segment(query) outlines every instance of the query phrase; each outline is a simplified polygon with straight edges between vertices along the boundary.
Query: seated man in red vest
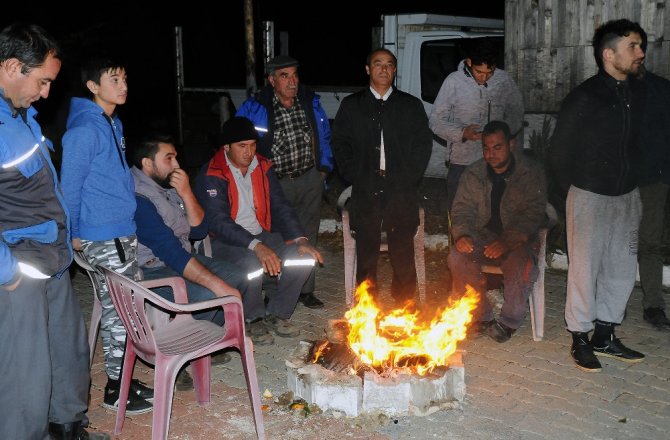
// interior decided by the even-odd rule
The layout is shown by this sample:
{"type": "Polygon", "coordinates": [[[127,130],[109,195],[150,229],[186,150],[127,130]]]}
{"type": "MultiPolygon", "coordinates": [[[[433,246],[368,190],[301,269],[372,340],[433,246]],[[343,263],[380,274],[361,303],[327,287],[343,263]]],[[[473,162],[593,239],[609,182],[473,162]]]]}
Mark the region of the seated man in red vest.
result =
{"type": "Polygon", "coordinates": [[[196,194],[204,208],[212,240],[213,257],[233,262],[245,270],[249,279],[260,276],[266,277],[263,284],[267,298],[267,305],[263,299],[261,290],[247,292],[243,297],[247,328],[253,340],[259,345],[273,343],[269,330],[283,337],[295,337],[300,331],[288,321],[294,311],[302,287],[309,276],[315,263],[323,263],[322,256],[309,242],[293,208],[284,195],[271,162],[256,153],[257,133],[251,121],[242,117],[234,117],[223,125],[219,140],[220,149],[209,163],[204,166],[196,180],[196,194]]]}

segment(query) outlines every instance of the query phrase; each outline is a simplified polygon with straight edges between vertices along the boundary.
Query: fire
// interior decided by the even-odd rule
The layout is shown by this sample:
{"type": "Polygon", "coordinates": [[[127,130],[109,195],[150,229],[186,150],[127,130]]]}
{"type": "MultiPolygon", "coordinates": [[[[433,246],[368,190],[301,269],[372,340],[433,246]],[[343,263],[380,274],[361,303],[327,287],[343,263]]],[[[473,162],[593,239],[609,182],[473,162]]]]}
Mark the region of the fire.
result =
{"type": "Polygon", "coordinates": [[[418,374],[424,375],[440,365],[447,365],[447,360],[456,350],[458,342],[465,339],[467,326],[472,320],[472,313],[479,300],[479,294],[468,285],[466,293],[459,299],[451,302],[444,310],[438,309],[434,318],[428,323],[419,319],[419,312],[410,313],[405,309],[396,309],[384,316],[368,292],[369,282],[365,281],[356,289],[356,305],[344,314],[350,328],[348,342],[352,351],[356,354],[361,362],[376,369],[400,368],[412,366],[418,374]]]}

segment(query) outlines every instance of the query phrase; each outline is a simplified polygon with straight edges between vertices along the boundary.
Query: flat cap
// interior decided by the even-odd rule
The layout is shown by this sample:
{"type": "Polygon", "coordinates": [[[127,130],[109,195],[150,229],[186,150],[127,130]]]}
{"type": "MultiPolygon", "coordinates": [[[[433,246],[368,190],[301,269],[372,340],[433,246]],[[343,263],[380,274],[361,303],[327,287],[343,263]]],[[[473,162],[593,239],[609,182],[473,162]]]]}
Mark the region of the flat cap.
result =
{"type": "Polygon", "coordinates": [[[275,70],[284,68],[288,67],[299,66],[299,62],[295,59],[289,56],[285,55],[280,55],[273,58],[267,63],[266,70],[266,74],[272,74],[275,70]]]}

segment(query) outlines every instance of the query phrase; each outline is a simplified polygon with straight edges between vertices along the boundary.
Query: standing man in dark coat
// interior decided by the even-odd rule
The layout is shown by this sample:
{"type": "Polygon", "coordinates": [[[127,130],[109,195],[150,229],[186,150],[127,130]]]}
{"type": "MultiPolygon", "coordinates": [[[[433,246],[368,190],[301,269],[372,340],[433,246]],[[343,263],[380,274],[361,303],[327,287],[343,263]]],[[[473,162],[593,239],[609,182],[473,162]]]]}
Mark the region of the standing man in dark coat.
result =
{"type": "Polygon", "coordinates": [[[386,49],[380,48],[372,51],[367,59],[365,69],[370,78],[370,86],[347,97],[343,100],[336,116],[332,139],[332,148],[341,175],[352,184],[351,211],[351,227],[356,233],[357,270],[356,277],[357,284],[367,279],[376,285],[378,259],[382,227],[387,231],[389,251],[393,273],[391,292],[397,304],[414,298],[416,289],[416,271],[414,261],[413,238],[419,223],[418,188],[431,154],[432,138],[427,116],[420,100],[393,87],[397,61],[393,53],[386,49]]]}
{"type": "Polygon", "coordinates": [[[598,73],[581,84],[566,97],[562,104],[550,151],[550,162],[553,173],[566,195],[566,223],[569,261],[565,315],[567,329],[572,335],[571,355],[577,367],[585,372],[599,372],[603,368],[596,356],[608,357],[629,363],[641,362],[645,355],[627,347],[614,335],[614,328],[621,323],[636,279],[638,232],[642,210],[637,169],[640,162],[638,136],[645,107],[645,85],[634,78],[639,73],[645,57],[643,46],[646,35],[638,23],[622,19],[606,22],[595,31],[593,39],[594,55],[599,68],[598,73]]]}
{"type": "Polygon", "coordinates": [[[646,104],[639,142],[642,153],[642,164],[640,178],[640,196],[643,208],[639,232],[639,241],[638,258],[640,282],[643,293],[643,319],[659,330],[670,331],[670,322],[665,312],[665,303],[662,284],[664,255],[663,248],[663,236],[666,217],[666,202],[670,185],[670,105],[670,81],[650,72],[645,72],[642,79],[646,85],[646,104]]]}

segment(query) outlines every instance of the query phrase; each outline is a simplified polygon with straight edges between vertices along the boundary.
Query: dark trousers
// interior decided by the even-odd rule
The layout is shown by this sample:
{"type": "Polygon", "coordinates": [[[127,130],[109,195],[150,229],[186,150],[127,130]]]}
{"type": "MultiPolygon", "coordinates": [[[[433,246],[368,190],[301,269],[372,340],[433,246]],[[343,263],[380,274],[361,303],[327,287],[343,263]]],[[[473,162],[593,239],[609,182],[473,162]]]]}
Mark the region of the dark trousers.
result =
{"type": "MultiPolygon", "coordinates": [[[[320,223],[320,211],[323,192],[323,178],[320,171],[315,167],[304,174],[294,179],[288,178],[284,178],[280,179],[280,184],[285,195],[294,208],[303,227],[308,239],[313,246],[317,245],[319,227],[320,223]]],[[[313,293],[315,286],[315,280],[316,264],[300,292],[305,293],[313,293]]]]}
{"type": "MultiPolygon", "coordinates": [[[[266,275],[259,277],[263,282],[255,287],[251,285],[243,297],[245,319],[249,321],[263,317],[268,314],[284,319],[290,318],[296,306],[301,290],[312,270],[312,266],[282,266],[280,275],[276,277],[270,277],[266,275]],[[262,290],[265,289],[268,300],[267,306],[265,305],[262,290]]],[[[224,260],[234,263],[242,269],[244,275],[251,274],[263,268],[254,251],[244,247],[232,246],[215,239],[212,242],[212,251],[215,258],[224,260]]],[[[264,231],[256,237],[275,252],[283,262],[287,259],[306,259],[298,255],[296,244],[286,245],[280,234],[264,231]]]]}
{"type": "Polygon", "coordinates": [[[639,187],[643,210],[639,230],[639,242],[638,257],[640,281],[643,292],[642,308],[665,308],[665,301],[663,297],[662,283],[663,273],[663,238],[666,201],[670,185],[660,182],[639,187]]]}
{"type": "MultiPolygon", "coordinates": [[[[386,203],[392,203],[392,196],[386,195],[383,189],[376,192],[367,210],[363,214],[366,219],[356,226],[355,234],[357,263],[356,280],[357,285],[366,280],[370,280],[373,286],[377,286],[377,268],[380,251],[381,235],[384,221],[382,213],[386,203]]],[[[391,293],[394,299],[401,301],[414,298],[416,293],[416,285],[417,281],[414,252],[414,236],[416,232],[416,227],[400,226],[398,227],[383,227],[386,231],[389,255],[393,273],[391,288],[391,293]]]]}
{"type": "Polygon", "coordinates": [[[486,296],[487,286],[486,275],[481,272],[482,264],[500,265],[503,274],[504,300],[499,319],[502,323],[511,328],[517,329],[525,318],[528,309],[527,302],[532,288],[538,274],[537,262],[535,260],[533,248],[537,243],[527,243],[507,253],[500,258],[495,260],[488,259],[483,254],[485,244],[482,240],[475,238],[475,251],[469,254],[460,253],[454,246],[450,251],[448,257],[448,264],[452,277],[453,288],[452,292],[462,295],[465,291],[465,286],[469,285],[480,294],[480,301],[474,315],[474,321],[488,321],[494,319],[493,310],[486,296]]]}
{"type": "Polygon", "coordinates": [[[88,421],[84,413],[87,409],[90,378],[89,351],[86,332],[79,303],[73,291],[67,271],[60,279],[56,278],[37,280],[24,277],[15,291],[9,292],[0,286],[0,415],[0,439],[48,439],[48,422],[62,424],[80,421],[86,426],[88,421]]]}

